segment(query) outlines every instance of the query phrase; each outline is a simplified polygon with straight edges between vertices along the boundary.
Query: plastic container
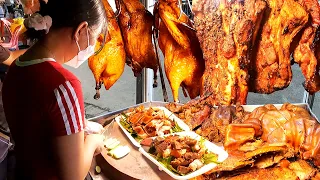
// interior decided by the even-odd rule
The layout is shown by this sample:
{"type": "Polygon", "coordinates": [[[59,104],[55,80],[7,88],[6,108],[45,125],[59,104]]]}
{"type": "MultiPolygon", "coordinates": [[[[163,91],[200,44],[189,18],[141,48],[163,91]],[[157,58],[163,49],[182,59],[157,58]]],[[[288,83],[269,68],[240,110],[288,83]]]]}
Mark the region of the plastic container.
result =
{"type": "MultiPolygon", "coordinates": [[[[143,147],[140,147],[139,150],[143,155],[159,167],[160,170],[162,170],[172,177],[172,178],[180,180],[190,179],[196,177],[209,171],[218,165],[215,163],[210,163],[205,165],[199,169],[189,174],[182,176],[174,173],[168,169],[147,152],[143,147]]],[[[212,152],[218,155],[218,162],[222,162],[227,159],[228,155],[228,153],[220,147],[214,144],[207,140],[206,139],[204,144],[208,151],[212,152]]],[[[190,131],[186,132],[183,132],[173,133],[180,136],[187,136],[193,139],[200,140],[202,136],[200,136],[194,132],[190,131]]],[[[165,137],[170,135],[166,135],[162,137],[165,137]]]]}

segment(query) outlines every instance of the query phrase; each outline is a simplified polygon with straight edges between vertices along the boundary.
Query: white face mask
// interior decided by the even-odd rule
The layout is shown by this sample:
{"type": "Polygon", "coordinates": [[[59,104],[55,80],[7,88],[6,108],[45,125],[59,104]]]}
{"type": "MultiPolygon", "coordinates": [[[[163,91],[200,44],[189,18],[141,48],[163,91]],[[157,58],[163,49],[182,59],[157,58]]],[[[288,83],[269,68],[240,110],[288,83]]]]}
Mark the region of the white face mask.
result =
{"type": "Polygon", "coordinates": [[[87,31],[88,47],[85,49],[81,51],[80,48],[78,41],[76,41],[76,43],[78,47],[79,51],[77,55],[74,58],[67,62],[65,64],[72,67],[77,68],[83,63],[90,57],[94,54],[94,45],[90,45],[89,41],[89,37],[88,30],[87,31]]]}

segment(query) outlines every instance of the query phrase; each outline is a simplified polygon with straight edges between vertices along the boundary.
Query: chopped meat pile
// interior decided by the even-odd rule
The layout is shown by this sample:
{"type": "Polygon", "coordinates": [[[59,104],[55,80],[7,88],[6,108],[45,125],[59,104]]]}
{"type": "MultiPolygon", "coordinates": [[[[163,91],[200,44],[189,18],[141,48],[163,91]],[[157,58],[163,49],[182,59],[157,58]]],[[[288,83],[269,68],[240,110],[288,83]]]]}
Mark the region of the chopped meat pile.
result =
{"type": "Polygon", "coordinates": [[[245,112],[242,106],[224,106],[214,107],[209,104],[193,104],[191,102],[185,105],[179,105],[175,103],[170,103],[166,105],[169,110],[173,112],[191,128],[191,129],[196,130],[196,133],[207,139],[212,142],[223,142],[224,140],[226,129],[227,126],[232,123],[242,123],[244,116],[249,112],[245,112]]]}
{"type": "Polygon", "coordinates": [[[204,156],[209,155],[207,154],[213,155],[216,159],[217,157],[214,153],[208,152],[203,143],[203,142],[191,138],[186,136],[171,135],[166,137],[159,137],[155,138],[149,151],[153,155],[157,157],[159,161],[166,165],[170,169],[174,169],[173,171],[181,175],[184,175],[197,170],[204,166],[207,162],[204,160],[204,156]]]}

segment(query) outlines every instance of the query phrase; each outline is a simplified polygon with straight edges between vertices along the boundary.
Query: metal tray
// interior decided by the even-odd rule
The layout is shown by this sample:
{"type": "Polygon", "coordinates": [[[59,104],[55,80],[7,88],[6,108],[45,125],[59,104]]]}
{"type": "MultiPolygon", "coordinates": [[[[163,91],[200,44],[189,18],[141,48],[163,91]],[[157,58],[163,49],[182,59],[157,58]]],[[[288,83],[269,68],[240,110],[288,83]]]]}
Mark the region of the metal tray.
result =
{"type": "MultiPolygon", "coordinates": [[[[99,123],[104,125],[104,126],[111,122],[113,119],[124,111],[128,110],[128,109],[137,107],[142,105],[146,107],[146,108],[156,106],[164,107],[167,103],[166,102],[154,101],[149,101],[151,102],[147,102],[135,105],[125,108],[111,112],[102,113],[99,115],[95,117],[86,120],[92,121],[99,122],[99,123]]],[[[307,103],[291,103],[293,104],[304,108],[308,110],[313,117],[320,123],[319,119],[318,119],[312,111],[310,107],[307,103]]],[[[254,110],[254,109],[264,105],[243,105],[244,109],[245,110],[250,112],[254,110]]],[[[278,108],[279,108],[283,105],[281,104],[273,104],[278,108]]]]}

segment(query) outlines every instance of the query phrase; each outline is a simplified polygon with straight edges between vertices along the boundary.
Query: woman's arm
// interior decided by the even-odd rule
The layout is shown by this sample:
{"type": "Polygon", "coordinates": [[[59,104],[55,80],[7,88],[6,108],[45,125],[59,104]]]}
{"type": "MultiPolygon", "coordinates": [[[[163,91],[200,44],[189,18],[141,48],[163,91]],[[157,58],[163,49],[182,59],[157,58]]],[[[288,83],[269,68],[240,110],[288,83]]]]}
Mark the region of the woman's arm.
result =
{"type": "Polygon", "coordinates": [[[10,66],[14,60],[15,60],[22,55],[28,50],[26,49],[21,50],[11,51],[10,54],[9,58],[2,62],[4,64],[10,66]]]}
{"type": "Polygon", "coordinates": [[[57,167],[59,179],[64,180],[80,180],[85,179],[91,165],[92,159],[97,149],[99,152],[103,146],[103,136],[101,135],[94,134],[84,137],[84,133],[82,130],[81,132],[69,135],[70,136],[64,136],[56,137],[53,143],[55,148],[54,150],[57,161],[57,167]]]}

